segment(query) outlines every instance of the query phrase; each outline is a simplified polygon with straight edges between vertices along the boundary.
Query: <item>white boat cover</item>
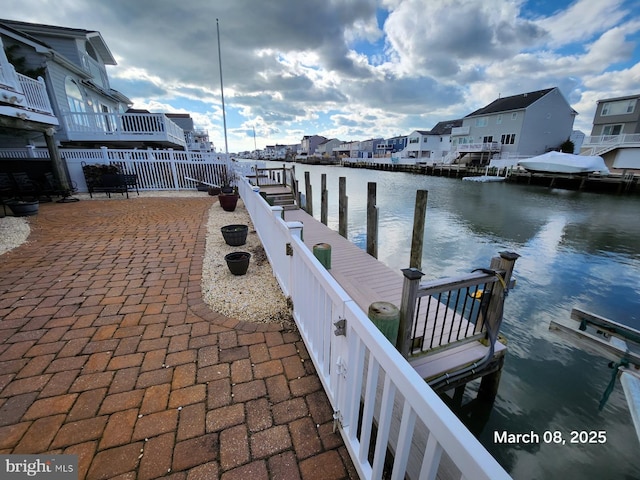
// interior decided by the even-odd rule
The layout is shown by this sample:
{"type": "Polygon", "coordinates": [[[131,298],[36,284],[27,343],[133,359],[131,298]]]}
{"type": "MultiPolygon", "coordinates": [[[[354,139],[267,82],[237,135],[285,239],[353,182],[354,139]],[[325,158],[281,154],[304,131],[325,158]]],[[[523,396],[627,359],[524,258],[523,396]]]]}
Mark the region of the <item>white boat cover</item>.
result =
{"type": "Polygon", "coordinates": [[[537,172],[574,174],[581,173],[592,173],[596,172],[605,175],[610,173],[602,157],[598,156],[591,156],[577,155],[554,151],[551,151],[544,154],[527,159],[519,161],[518,164],[527,170],[537,172]]]}

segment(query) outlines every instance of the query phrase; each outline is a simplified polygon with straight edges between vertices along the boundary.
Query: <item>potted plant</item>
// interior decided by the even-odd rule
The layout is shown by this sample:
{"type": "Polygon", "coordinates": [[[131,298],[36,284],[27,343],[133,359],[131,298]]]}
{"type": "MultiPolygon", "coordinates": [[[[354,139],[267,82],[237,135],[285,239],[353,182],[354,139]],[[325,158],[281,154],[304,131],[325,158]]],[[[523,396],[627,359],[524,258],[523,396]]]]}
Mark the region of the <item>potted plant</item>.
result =
{"type": "Polygon", "coordinates": [[[13,199],[14,200],[7,200],[5,203],[10,209],[15,216],[19,217],[36,215],[39,210],[39,203],[37,200],[29,201],[25,201],[13,199]]]}
{"type": "Polygon", "coordinates": [[[226,243],[231,246],[240,246],[245,244],[248,232],[248,225],[238,224],[233,224],[221,227],[221,232],[226,243]]]}
{"type": "Polygon", "coordinates": [[[238,276],[246,274],[248,268],[251,255],[249,252],[237,251],[228,254],[224,257],[228,267],[231,273],[238,276]]]}

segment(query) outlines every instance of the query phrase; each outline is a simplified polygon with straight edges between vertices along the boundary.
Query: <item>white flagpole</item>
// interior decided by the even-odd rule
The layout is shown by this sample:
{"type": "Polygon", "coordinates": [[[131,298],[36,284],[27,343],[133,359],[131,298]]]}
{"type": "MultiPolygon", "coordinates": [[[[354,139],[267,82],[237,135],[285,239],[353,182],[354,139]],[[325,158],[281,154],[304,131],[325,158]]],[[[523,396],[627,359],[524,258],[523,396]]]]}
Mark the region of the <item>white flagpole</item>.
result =
{"type": "MultiPolygon", "coordinates": [[[[217,32],[218,48],[219,64],[220,72],[220,79],[221,97],[223,120],[224,134],[225,146],[226,162],[229,163],[229,156],[227,136],[226,118],[224,97],[223,84],[222,62],[221,57],[220,37],[219,28],[219,23],[217,18],[216,21],[217,32]]],[[[230,165],[227,166],[230,167],[230,165]]]]}

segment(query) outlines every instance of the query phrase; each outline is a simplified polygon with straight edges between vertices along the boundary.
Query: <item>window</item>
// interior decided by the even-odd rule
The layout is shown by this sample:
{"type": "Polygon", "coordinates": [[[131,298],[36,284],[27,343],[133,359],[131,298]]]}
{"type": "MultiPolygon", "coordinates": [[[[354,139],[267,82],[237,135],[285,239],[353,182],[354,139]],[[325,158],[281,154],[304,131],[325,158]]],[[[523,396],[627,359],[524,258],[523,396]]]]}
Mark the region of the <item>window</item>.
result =
{"type": "Polygon", "coordinates": [[[485,117],[481,117],[483,118],[477,118],[475,121],[475,126],[478,127],[483,127],[487,126],[487,118],[485,117]]]}
{"type": "Polygon", "coordinates": [[[500,125],[501,123],[502,125],[503,115],[501,114],[499,114],[496,119],[496,124],[500,125]]]}
{"type": "Polygon", "coordinates": [[[75,126],[89,127],[88,118],[86,114],[86,104],[81,91],[77,83],[72,78],[68,77],[65,80],[65,91],[71,115],[71,121],[75,126]]]}
{"type": "Polygon", "coordinates": [[[618,115],[622,115],[629,114],[634,112],[637,99],[632,99],[630,100],[624,100],[612,102],[608,102],[603,104],[601,112],[601,116],[618,115]]]}
{"type": "Polygon", "coordinates": [[[605,125],[603,128],[602,134],[606,136],[610,136],[619,135],[621,134],[623,129],[623,125],[619,124],[615,125],[605,125]]]}
{"type": "Polygon", "coordinates": [[[483,138],[483,142],[481,143],[492,143],[493,141],[493,137],[491,136],[486,136],[484,137],[483,138]]]}
{"type": "Polygon", "coordinates": [[[505,145],[510,144],[514,144],[515,142],[515,134],[503,134],[501,137],[501,144],[505,145]]]}
{"type": "Polygon", "coordinates": [[[511,114],[511,120],[516,120],[517,118],[517,112],[515,112],[511,114]]]}

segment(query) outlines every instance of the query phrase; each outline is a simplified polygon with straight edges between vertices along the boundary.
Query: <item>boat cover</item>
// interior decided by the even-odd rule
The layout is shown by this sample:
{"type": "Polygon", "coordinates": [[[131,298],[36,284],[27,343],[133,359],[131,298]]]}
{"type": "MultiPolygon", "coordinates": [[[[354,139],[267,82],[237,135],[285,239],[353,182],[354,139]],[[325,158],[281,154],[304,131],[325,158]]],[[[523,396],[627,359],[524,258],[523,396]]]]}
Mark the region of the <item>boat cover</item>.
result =
{"type": "Polygon", "coordinates": [[[609,172],[602,157],[598,156],[593,156],[577,155],[554,151],[551,151],[544,154],[519,161],[518,164],[527,170],[537,172],[574,174],[577,173],[599,173],[607,176],[609,172]]]}

